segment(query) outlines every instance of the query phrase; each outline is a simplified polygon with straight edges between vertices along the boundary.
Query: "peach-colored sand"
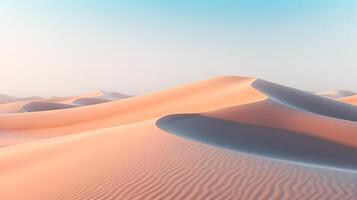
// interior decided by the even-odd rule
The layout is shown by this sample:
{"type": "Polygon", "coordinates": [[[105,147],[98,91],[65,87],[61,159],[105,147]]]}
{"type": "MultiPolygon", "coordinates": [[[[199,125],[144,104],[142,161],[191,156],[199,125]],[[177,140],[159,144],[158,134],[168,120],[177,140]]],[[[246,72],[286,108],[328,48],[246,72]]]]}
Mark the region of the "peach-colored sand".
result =
{"type": "Polygon", "coordinates": [[[355,123],[329,117],[324,118],[271,105],[267,102],[267,96],[252,87],[253,78],[228,77],[220,77],[154,93],[101,104],[58,110],[22,113],[0,114],[0,146],[5,146],[0,149],[0,199],[22,199],[26,200],[57,199],[239,199],[247,200],[284,199],[354,199],[357,195],[357,172],[321,168],[273,160],[240,153],[181,138],[162,131],[156,125],[157,119],[170,114],[183,113],[205,113],[210,116],[233,120],[242,120],[248,122],[255,120],[263,125],[281,128],[290,128],[285,123],[293,123],[292,129],[300,130],[341,143],[354,146],[356,137],[349,131],[356,131],[355,123]],[[268,114],[282,117],[278,121],[273,121],[260,116],[268,114]],[[339,136],[332,130],[342,130],[339,136]],[[7,136],[7,143],[1,138],[7,136]],[[255,104],[257,108],[248,108],[255,104]]]}

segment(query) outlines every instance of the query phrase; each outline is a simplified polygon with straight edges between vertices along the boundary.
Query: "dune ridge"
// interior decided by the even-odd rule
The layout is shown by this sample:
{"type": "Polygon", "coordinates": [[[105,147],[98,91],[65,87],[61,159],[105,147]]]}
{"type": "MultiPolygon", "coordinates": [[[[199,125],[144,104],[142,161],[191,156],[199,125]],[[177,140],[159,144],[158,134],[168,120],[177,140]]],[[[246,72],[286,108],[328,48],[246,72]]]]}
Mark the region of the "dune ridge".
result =
{"type": "Polygon", "coordinates": [[[253,87],[267,95],[268,97],[292,107],[298,109],[331,117],[354,121],[357,122],[357,107],[351,105],[325,98],[296,89],[284,86],[266,81],[257,79],[252,85],[253,87]]]}

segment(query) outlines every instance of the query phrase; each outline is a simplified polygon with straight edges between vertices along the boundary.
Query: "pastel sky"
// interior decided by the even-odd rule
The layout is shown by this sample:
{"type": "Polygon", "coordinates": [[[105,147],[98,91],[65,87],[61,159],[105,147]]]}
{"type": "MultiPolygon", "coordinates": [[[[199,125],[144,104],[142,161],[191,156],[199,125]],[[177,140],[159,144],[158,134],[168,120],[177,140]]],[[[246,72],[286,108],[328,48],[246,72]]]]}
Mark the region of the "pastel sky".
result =
{"type": "Polygon", "coordinates": [[[357,91],[357,0],[182,0],[178,1],[160,0],[95,1],[91,0],[2,0],[0,6],[0,93],[19,96],[36,95],[48,96],[77,94],[101,89],[132,94],[139,94],[157,90],[192,81],[219,75],[236,75],[253,76],[307,90],[318,91],[333,89],[348,89],[357,91]]]}

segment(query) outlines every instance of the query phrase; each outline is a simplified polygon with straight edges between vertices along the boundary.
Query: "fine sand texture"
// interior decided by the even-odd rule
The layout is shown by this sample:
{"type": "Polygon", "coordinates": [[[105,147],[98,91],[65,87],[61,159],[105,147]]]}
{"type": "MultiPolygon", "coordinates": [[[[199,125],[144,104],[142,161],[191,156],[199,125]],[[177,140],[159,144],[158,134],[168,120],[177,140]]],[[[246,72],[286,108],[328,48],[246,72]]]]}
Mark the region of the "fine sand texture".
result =
{"type": "Polygon", "coordinates": [[[15,104],[6,103],[7,107],[0,107],[1,110],[27,107],[28,111],[12,113],[4,112],[0,113],[0,199],[22,200],[73,199],[189,199],[288,200],[310,199],[355,200],[357,196],[357,125],[356,106],[254,78],[225,76],[197,82],[144,95],[131,97],[102,91],[89,94],[43,101],[25,101],[15,104]],[[53,105],[70,105],[75,107],[56,109],[51,109],[53,105]],[[91,103],[94,99],[105,99],[109,102],[91,103]],[[74,101],[87,100],[80,105],[75,105],[74,101]]]}

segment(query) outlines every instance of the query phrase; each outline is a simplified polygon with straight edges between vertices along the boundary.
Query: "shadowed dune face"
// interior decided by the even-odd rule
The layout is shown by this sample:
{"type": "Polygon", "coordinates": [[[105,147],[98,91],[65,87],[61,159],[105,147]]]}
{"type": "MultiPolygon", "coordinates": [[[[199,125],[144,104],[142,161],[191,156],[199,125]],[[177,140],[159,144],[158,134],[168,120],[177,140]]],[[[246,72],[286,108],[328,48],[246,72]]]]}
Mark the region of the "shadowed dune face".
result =
{"type": "Polygon", "coordinates": [[[305,111],[327,116],[342,119],[353,121],[357,122],[357,107],[352,105],[347,104],[330,99],[322,97],[299,90],[262,80],[257,80],[251,85],[255,88],[266,95],[270,98],[275,100],[288,106],[305,111]]]}
{"type": "Polygon", "coordinates": [[[75,105],[65,104],[56,103],[46,102],[32,102],[23,106],[22,109],[25,112],[31,112],[46,111],[62,109],[74,108],[78,106],[75,105]]]}
{"type": "Polygon", "coordinates": [[[357,148],[357,136],[356,131],[357,127],[357,123],[352,121],[344,120],[323,116],[316,114],[295,109],[272,99],[268,99],[248,104],[230,107],[214,110],[207,112],[201,114],[204,116],[224,120],[243,123],[260,126],[305,133],[306,134],[357,148]]]}
{"type": "Polygon", "coordinates": [[[245,152],[264,156],[309,163],[339,167],[350,169],[357,170],[357,148],[352,147],[333,142],[309,135],[301,133],[278,129],[251,125],[247,124],[216,119],[211,118],[196,114],[183,114],[181,115],[174,115],[163,117],[157,121],[157,126],[168,132],[199,141],[210,144],[245,152]]]}

